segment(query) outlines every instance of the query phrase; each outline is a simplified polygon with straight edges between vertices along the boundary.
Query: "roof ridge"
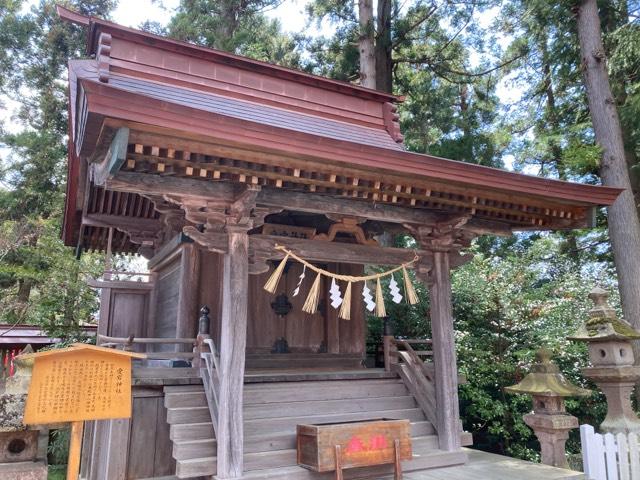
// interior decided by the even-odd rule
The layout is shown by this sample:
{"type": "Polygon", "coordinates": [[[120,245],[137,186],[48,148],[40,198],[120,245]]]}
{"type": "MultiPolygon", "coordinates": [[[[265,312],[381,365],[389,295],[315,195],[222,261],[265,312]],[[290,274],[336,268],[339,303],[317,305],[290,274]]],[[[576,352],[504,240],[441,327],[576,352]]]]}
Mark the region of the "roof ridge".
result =
{"type": "Polygon", "coordinates": [[[146,44],[152,43],[155,47],[168,50],[180,50],[185,53],[210,60],[216,59],[239,68],[255,71],[282,78],[294,79],[298,82],[367,99],[383,102],[399,102],[404,101],[402,97],[338,80],[332,79],[291,68],[265,62],[207,47],[201,46],[128,27],[96,17],[86,16],[57,4],[57,12],[61,19],[76,24],[89,27],[87,49],[89,55],[95,52],[100,31],[106,31],[134,38],[146,44]]]}

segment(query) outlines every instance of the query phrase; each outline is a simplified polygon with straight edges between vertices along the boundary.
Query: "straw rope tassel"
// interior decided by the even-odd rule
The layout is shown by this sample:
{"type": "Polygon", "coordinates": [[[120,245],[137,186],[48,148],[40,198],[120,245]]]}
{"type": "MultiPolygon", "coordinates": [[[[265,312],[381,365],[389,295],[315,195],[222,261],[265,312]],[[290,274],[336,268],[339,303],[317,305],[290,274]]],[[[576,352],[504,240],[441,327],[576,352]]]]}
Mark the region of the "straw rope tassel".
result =
{"type": "Polygon", "coordinates": [[[287,254],[280,263],[274,271],[264,286],[264,290],[268,291],[268,292],[273,294],[276,290],[283,271],[289,258],[289,254],[287,254]]]}
{"type": "Polygon", "coordinates": [[[339,318],[346,320],[351,320],[351,308],[352,286],[352,282],[348,282],[343,298],[343,301],[339,313],[339,318]]]}
{"type": "Polygon", "coordinates": [[[381,287],[380,278],[377,278],[376,291],[376,317],[386,317],[386,311],[381,287]]]}
{"type": "Polygon", "coordinates": [[[405,289],[405,297],[410,305],[414,305],[418,303],[418,299],[416,291],[407,271],[406,267],[403,267],[403,278],[405,289]]]}
{"type": "Polygon", "coordinates": [[[309,292],[302,309],[305,313],[314,314],[317,312],[317,308],[319,300],[320,290],[320,282],[322,274],[318,273],[309,292]]]}

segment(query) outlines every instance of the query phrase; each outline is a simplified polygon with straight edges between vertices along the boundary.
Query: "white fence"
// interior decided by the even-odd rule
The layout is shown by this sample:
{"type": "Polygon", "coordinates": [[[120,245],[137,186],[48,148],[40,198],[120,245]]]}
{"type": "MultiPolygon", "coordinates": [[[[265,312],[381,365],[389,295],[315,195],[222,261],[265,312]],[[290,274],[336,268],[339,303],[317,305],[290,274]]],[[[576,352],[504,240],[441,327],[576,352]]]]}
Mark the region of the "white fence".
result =
{"type": "Polygon", "coordinates": [[[603,435],[595,433],[594,428],[590,425],[581,425],[580,430],[583,463],[585,476],[589,480],[640,480],[640,441],[635,433],[626,434],[620,433],[616,435],[609,433],[603,435]]]}

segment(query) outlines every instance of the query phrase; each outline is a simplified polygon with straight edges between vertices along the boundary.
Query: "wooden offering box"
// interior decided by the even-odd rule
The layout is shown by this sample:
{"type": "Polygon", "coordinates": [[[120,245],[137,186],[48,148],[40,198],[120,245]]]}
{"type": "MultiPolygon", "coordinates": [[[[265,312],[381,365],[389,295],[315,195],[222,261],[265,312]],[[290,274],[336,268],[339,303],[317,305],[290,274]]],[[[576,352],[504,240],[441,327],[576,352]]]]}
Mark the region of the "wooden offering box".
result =
{"type": "Polygon", "coordinates": [[[399,460],[407,460],[412,458],[412,450],[410,436],[410,420],[377,419],[372,420],[337,423],[297,425],[297,459],[300,466],[319,472],[335,471],[337,465],[342,468],[351,468],[396,463],[395,444],[398,440],[399,460]]]}

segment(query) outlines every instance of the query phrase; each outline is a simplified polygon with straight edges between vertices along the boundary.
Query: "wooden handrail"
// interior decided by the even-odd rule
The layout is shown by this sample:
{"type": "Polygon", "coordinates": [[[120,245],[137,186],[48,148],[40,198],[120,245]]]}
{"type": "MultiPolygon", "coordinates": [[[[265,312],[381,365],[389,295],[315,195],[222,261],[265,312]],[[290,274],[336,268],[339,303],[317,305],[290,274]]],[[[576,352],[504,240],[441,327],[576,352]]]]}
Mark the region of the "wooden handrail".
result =
{"type": "Polygon", "coordinates": [[[130,337],[113,337],[102,335],[98,335],[98,339],[101,345],[108,344],[110,345],[115,344],[129,345],[134,344],[182,344],[195,345],[197,340],[196,338],[138,338],[132,336],[130,337]]]}
{"type": "Polygon", "coordinates": [[[220,376],[221,372],[219,368],[218,353],[215,344],[211,338],[200,336],[204,344],[208,345],[209,352],[201,351],[201,358],[204,362],[204,368],[201,369],[201,375],[214,430],[217,439],[218,433],[218,418],[219,404],[218,400],[220,387],[220,376]]]}
{"type": "Polygon", "coordinates": [[[429,345],[433,342],[429,339],[397,339],[388,335],[384,339],[385,353],[385,368],[397,372],[401,377],[429,421],[436,427],[437,418],[436,409],[435,385],[432,370],[428,367],[431,362],[427,362],[420,357],[432,357],[432,350],[414,350],[412,345],[429,345]]]}
{"type": "Polygon", "coordinates": [[[432,340],[430,339],[395,339],[398,341],[402,341],[411,344],[432,344],[432,340]]]}

